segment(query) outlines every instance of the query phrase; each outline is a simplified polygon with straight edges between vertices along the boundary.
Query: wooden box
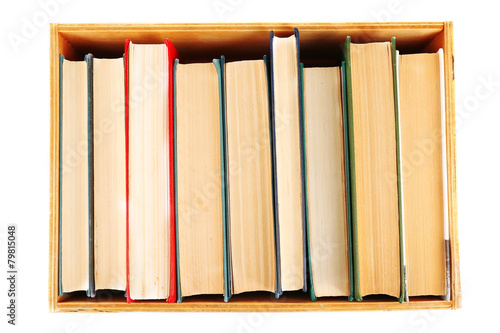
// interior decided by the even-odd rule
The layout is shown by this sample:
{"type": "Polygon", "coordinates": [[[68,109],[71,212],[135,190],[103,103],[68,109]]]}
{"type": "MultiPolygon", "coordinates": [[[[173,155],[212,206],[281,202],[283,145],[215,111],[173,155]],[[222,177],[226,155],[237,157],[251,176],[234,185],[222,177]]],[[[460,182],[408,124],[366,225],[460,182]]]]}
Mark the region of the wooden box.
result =
{"type": "Polygon", "coordinates": [[[453,31],[451,22],[421,22],[417,23],[325,23],[189,24],[51,24],[50,33],[51,124],[50,145],[50,164],[49,301],[50,311],[66,312],[73,311],[300,311],[443,309],[455,309],[461,307],[461,298],[458,233],[457,226],[456,159],[453,31]],[[59,172],[59,54],[71,60],[82,60],[85,54],[91,52],[97,57],[119,57],[123,55],[125,39],[129,38],[135,43],[161,43],[168,37],[174,44],[185,62],[206,61],[225,55],[227,60],[259,59],[270,51],[269,33],[273,29],[277,36],[287,36],[293,33],[293,27],[298,27],[300,32],[301,59],[306,65],[338,65],[342,57],[341,48],[347,35],[351,36],[353,42],[388,41],[395,35],[398,49],[403,52],[435,52],[442,47],[444,51],[446,111],[446,127],[448,194],[448,206],[451,255],[451,301],[446,301],[438,297],[412,297],[409,302],[401,304],[394,298],[379,296],[365,297],[363,302],[350,302],[345,298],[320,298],[315,303],[311,301],[308,293],[286,293],[277,300],[271,293],[252,293],[234,296],[225,304],[221,296],[189,297],[182,302],[168,304],[164,301],[136,301],[128,305],[123,294],[106,292],[100,293],[93,299],[78,293],[58,297],[58,278],[59,190],[58,186],[59,172]]]}

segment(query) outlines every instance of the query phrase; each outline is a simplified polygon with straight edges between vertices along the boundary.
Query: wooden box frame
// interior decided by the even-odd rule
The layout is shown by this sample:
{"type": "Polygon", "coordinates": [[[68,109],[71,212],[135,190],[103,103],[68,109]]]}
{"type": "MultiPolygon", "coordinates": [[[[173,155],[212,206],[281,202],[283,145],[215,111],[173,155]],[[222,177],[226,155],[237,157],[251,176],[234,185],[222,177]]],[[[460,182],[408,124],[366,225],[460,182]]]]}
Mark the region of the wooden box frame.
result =
{"type": "Polygon", "coordinates": [[[186,24],[50,24],[50,78],[51,84],[50,155],[49,292],[49,308],[51,312],[86,311],[90,312],[141,311],[301,311],[451,309],[461,308],[461,292],[459,266],[459,248],[457,222],[456,164],[455,99],[453,33],[452,22],[421,22],[417,23],[322,23],[186,24]],[[185,62],[194,61],[209,61],[224,54],[228,61],[244,59],[258,59],[269,52],[269,32],[273,29],[278,36],[292,35],[294,26],[300,30],[301,58],[307,65],[335,65],[341,58],[341,47],[347,35],[351,36],[353,42],[388,41],[395,35],[398,49],[404,52],[434,52],[442,47],[444,51],[445,96],[448,194],[448,205],[451,257],[451,298],[449,302],[437,297],[420,297],[410,298],[410,302],[399,304],[395,298],[375,297],[365,297],[363,302],[350,302],[345,298],[320,298],[315,302],[311,301],[308,294],[286,293],[278,300],[272,295],[263,293],[252,293],[234,296],[228,303],[224,303],[221,297],[209,296],[191,297],[180,303],[167,303],[163,301],[136,301],[128,305],[124,296],[107,293],[90,299],[78,294],[58,296],[59,187],[59,54],[71,60],[82,60],[85,53],[92,52],[96,57],[123,56],[125,38],[129,38],[136,43],[162,43],[164,38],[170,38],[185,62]]]}

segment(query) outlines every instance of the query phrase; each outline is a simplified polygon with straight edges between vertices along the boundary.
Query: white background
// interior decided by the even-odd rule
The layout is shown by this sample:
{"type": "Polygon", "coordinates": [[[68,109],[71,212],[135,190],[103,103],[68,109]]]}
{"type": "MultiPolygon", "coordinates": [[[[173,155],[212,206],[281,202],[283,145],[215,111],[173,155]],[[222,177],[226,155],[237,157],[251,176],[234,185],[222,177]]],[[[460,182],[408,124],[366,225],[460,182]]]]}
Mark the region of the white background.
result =
{"type": "Polygon", "coordinates": [[[434,332],[452,330],[498,331],[496,320],[498,305],[495,285],[499,278],[498,253],[499,214],[495,213],[500,205],[499,174],[500,113],[498,107],[500,94],[499,45],[499,19],[495,1],[454,1],[394,0],[321,2],[312,0],[275,2],[267,0],[208,0],[196,2],[136,1],[123,0],[112,4],[102,1],[60,0],[60,4],[47,10],[43,4],[57,0],[23,1],[5,0],[0,6],[0,86],[0,328],[2,332],[64,332],[190,331],[244,332],[295,331],[335,331],[434,332]],[[173,313],[59,314],[49,314],[48,309],[49,133],[49,22],[71,23],[205,22],[350,22],[383,21],[439,21],[454,20],[457,122],[458,211],[463,299],[463,309],[456,311],[305,313],[276,314],[173,313]],[[7,326],[6,241],[6,227],[7,223],[18,223],[18,327],[7,326]],[[23,36],[23,27],[28,22],[39,24],[30,36],[23,36]],[[11,42],[13,35],[25,38],[22,44],[15,46],[11,42]],[[217,11],[215,6],[226,4],[225,12],[217,11]]]}

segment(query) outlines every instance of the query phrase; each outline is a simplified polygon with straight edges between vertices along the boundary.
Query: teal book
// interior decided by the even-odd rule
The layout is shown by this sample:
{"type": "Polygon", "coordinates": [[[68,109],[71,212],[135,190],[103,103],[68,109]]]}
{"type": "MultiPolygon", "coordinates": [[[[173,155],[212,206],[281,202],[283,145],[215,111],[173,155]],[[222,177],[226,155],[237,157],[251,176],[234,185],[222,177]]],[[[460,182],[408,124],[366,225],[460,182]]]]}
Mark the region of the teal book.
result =
{"type": "Polygon", "coordinates": [[[93,77],[92,72],[93,56],[88,53],[83,61],[69,61],[61,54],[60,59],[60,105],[59,172],[59,296],[75,291],[86,291],[89,297],[95,297],[94,270],[94,243],[93,168],[93,110],[92,85],[93,77]]]}
{"type": "MultiPolygon", "coordinates": [[[[353,68],[353,46],[348,35],[343,48],[345,64],[345,93],[347,104],[347,128],[348,136],[350,192],[351,199],[352,253],[354,288],[354,298],[361,302],[363,295],[378,294],[386,294],[397,297],[401,303],[405,301],[405,273],[403,235],[403,223],[401,183],[399,125],[396,46],[394,37],[391,42],[380,43],[356,44],[356,64],[357,68],[353,68]],[[367,113],[362,108],[369,107],[355,100],[354,95],[361,92],[364,87],[392,97],[388,105],[393,105],[392,112],[378,104],[368,106],[374,109],[367,113]],[[370,148],[369,142],[378,142],[381,147],[393,147],[393,152],[386,153],[380,149],[373,150],[368,158],[363,152],[370,148]],[[380,227],[382,235],[396,239],[391,242],[366,233],[370,225],[380,227]],[[380,179],[379,185],[370,188],[372,193],[366,192],[367,181],[375,178],[380,179]],[[366,196],[373,198],[379,210],[375,212],[369,210],[376,206],[367,206],[366,196]],[[375,76],[364,78],[359,83],[359,74],[368,70],[372,70],[375,76]],[[362,285],[367,279],[371,279],[370,284],[377,286],[364,291],[362,285]],[[363,58],[363,53],[371,47],[372,56],[369,61],[363,58]],[[359,169],[359,163],[372,174],[367,178],[359,169]],[[398,285],[387,286],[384,280],[389,280],[388,275],[392,281],[399,280],[398,285]],[[373,54],[378,54],[383,62],[375,64],[373,54]],[[368,268],[375,265],[383,266],[376,271],[368,268]],[[375,123],[375,128],[366,128],[362,126],[375,123]],[[387,264],[393,260],[398,262],[398,266],[387,264]],[[378,258],[377,263],[367,264],[374,258],[378,258]],[[371,253],[371,260],[366,257],[367,251],[371,253]],[[361,130],[365,135],[356,136],[361,130]],[[353,73],[357,73],[357,77],[353,79],[353,73]],[[360,244],[360,237],[365,241],[360,244]],[[384,224],[379,221],[390,221],[384,224]],[[374,157],[378,161],[374,165],[374,157]],[[384,242],[384,247],[378,246],[384,242]]],[[[367,103],[375,103],[369,97],[367,103]]]]}
{"type": "Polygon", "coordinates": [[[300,48],[299,31],[295,27],[293,35],[286,37],[277,37],[272,30],[270,34],[271,118],[271,131],[272,145],[275,219],[277,280],[278,278],[276,297],[280,296],[284,291],[291,291],[298,290],[307,291],[307,251],[305,208],[305,187],[303,139],[304,125],[302,121],[302,85],[300,69],[300,48]]]}
{"type": "Polygon", "coordinates": [[[178,302],[182,301],[184,297],[195,295],[222,294],[226,303],[231,296],[231,278],[229,272],[229,256],[227,215],[228,211],[225,124],[224,78],[223,65],[225,61],[223,57],[210,63],[196,64],[180,64],[177,58],[173,65],[174,123],[174,150],[176,233],[177,284],[178,302]]]}

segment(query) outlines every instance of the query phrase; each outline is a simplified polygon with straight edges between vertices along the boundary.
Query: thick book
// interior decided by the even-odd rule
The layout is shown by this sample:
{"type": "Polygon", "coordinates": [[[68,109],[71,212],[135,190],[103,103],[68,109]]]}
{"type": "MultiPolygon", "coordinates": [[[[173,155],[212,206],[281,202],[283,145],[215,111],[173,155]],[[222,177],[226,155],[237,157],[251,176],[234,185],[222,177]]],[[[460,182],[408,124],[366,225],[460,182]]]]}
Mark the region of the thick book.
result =
{"type": "Polygon", "coordinates": [[[278,283],[276,297],[284,291],[301,290],[307,291],[306,264],[305,198],[304,159],[303,149],[302,94],[300,68],[300,52],[299,31],[295,27],[293,36],[277,38],[272,30],[270,36],[271,58],[270,62],[271,74],[271,95],[272,107],[271,111],[272,149],[274,174],[275,220],[277,275],[278,283]]]}
{"type": "Polygon", "coordinates": [[[92,148],[93,143],[92,128],[92,55],[88,54],[83,61],[69,61],[61,54],[60,59],[60,107],[59,114],[60,118],[59,157],[59,296],[70,292],[84,290],[90,298],[95,295],[94,278],[94,233],[92,181],[93,177],[92,148]]]}
{"type": "Polygon", "coordinates": [[[231,295],[229,265],[227,213],[226,178],[226,170],[225,114],[223,69],[224,57],[209,63],[199,63],[181,64],[176,60],[174,66],[174,120],[175,200],[176,208],[177,270],[178,302],[182,301],[184,297],[205,294],[224,294],[224,301],[228,301],[231,295]]]}
{"type": "Polygon", "coordinates": [[[224,134],[227,148],[226,158],[228,215],[227,219],[228,233],[230,286],[233,294],[254,291],[276,292],[275,242],[272,177],[270,122],[269,89],[267,62],[267,58],[259,60],[236,61],[226,63],[224,80],[226,130],[224,134]]]}
{"type": "Polygon", "coordinates": [[[345,143],[344,132],[343,84],[341,67],[312,67],[302,69],[304,100],[304,139],[306,187],[306,217],[310,290],[312,301],[318,297],[351,296],[350,251],[350,239],[348,208],[345,143]]]}
{"type": "Polygon", "coordinates": [[[437,295],[449,297],[449,271],[446,260],[449,254],[446,184],[446,155],[444,120],[444,93],[442,89],[444,73],[442,54],[438,53],[405,54],[399,56],[399,86],[402,176],[402,188],[404,208],[404,232],[408,296],[437,295]]]}
{"type": "Polygon", "coordinates": [[[127,181],[126,185],[127,201],[127,298],[129,303],[135,299],[166,299],[168,303],[176,301],[176,266],[173,143],[173,59],[178,58],[178,53],[170,41],[166,38],[164,44],[133,44],[129,39],[125,43],[125,87],[126,167],[127,181]]]}
{"type": "Polygon", "coordinates": [[[348,124],[352,217],[354,290],[356,299],[361,300],[364,295],[384,294],[396,297],[403,303],[405,296],[404,252],[402,232],[401,195],[400,191],[401,177],[399,170],[399,135],[395,46],[394,37],[391,42],[359,44],[351,44],[351,38],[347,37],[344,46],[348,124]]]}

